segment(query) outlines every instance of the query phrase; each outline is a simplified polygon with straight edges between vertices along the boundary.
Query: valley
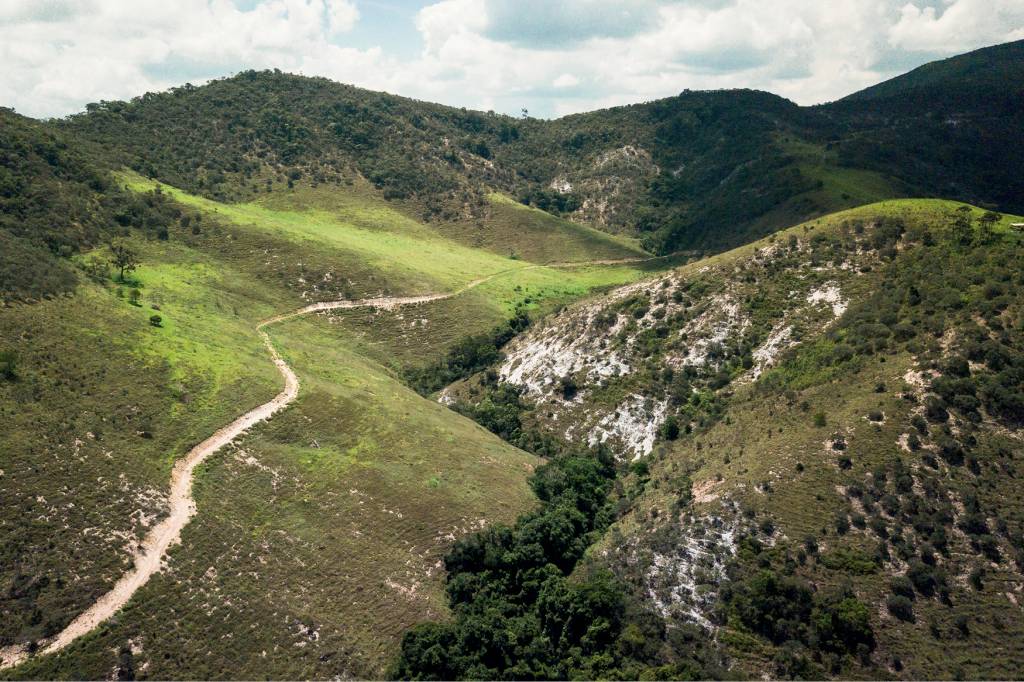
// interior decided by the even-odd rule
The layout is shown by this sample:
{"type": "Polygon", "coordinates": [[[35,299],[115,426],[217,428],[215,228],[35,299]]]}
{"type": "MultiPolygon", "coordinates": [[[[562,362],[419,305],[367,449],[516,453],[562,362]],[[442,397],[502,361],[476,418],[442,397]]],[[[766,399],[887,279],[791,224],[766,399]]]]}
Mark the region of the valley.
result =
{"type": "Polygon", "coordinates": [[[807,108],[757,90],[709,91],[549,120],[466,111],[276,71],[256,71],[121,102],[102,102],[66,119],[37,121],[0,109],[0,679],[467,679],[1016,678],[1024,665],[1024,498],[1017,483],[1024,444],[1024,252],[1020,109],[983,74],[1024,73],[1023,41],[932,64],[830,104],[807,108]]]}

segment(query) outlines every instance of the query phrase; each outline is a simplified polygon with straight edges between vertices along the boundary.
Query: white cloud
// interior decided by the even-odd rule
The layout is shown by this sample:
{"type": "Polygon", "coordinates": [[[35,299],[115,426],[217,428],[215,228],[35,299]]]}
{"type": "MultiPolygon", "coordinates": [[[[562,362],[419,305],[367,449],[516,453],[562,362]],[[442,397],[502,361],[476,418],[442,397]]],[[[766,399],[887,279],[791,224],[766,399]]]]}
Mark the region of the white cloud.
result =
{"type": "Polygon", "coordinates": [[[423,48],[412,57],[381,35],[378,46],[350,46],[380,3],[358,0],[256,0],[243,10],[231,0],[0,0],[0,102],[33,116],[61,115],[82,109],[90,101],[125,98],[189,81],[197,83],[248,68],[280,68],[449,104],[515,113],[525,106],[535,115],[555,115],[673,95],[684,89],[747,87],[769,90],[804,104],[832,100],[939,56],[1024,37],[1023,0],[777,0],[566,0],[560,3],[500,0],[440,0],[404,16],[409,29],[394,41],[419,35],[423,48]]]}
{"type": "Polygon", "coordinates": [[[580,82],[578,78],[572,74],[568,73],[564,73],[555,78],[551,85],[556,88],[571,88],[577,86],[580,82]]]}
{"type": "Polygon", "coordinates": [[[889,40],[893,46],[909,50],[968,50],[980,44],[1004,42],[1024,38],[1024,3],[1019,0],[952,0],[941,11],[933,6],[919,7],[909,2],[901,8],[899,20],[888,32],[889,40]]]}
{"type": "Polygon", "coordinates": [[[336,36],[347,32],[353,29],[357,22],[359,17],[359,13],[357,7],[349,0],[326,0],[326,6],[329,30],[332,36],[336,36]]]}

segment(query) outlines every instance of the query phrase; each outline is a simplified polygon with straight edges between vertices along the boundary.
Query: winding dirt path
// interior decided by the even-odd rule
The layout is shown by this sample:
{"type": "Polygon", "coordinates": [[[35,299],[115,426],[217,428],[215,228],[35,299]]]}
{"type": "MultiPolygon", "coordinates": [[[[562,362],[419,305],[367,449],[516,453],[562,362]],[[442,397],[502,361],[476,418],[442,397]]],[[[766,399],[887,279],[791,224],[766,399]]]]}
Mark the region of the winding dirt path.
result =
{"type": "MultiPolygon", "coordinates": [[[[544,267],[561,268],[638,263],[666,257],[644,258],[527,265],[498,272],[470,282],[454,292],[404,297],[384,297],[314,303],[294,311],[267,318],[255,326],[285,382],[284,389],[272,399],[237,418],[194,447],[173,468],[170,482],[169,515],[150,530],[135,553],[133,567],[117,581],[113,587],[73,620],[58,634],[41,644],[35,655],[56,653],[90,631],[119,611],[154,574],[160,571],[169,548],[180,542],[182,531],[196,513],[196,505],[192,495],[193,473],[197,466],[253,426],[268,419],[294,401],[299,392],[299,378],[275,349],[265,328],[285,320],[311,313],[342,309],[371,308],[390,309],[452,298],[502,275],[544,267]]],[[[0,669],[16,666],[29,658],[30,654],[24,644],[0,648],[0,669]]]]}

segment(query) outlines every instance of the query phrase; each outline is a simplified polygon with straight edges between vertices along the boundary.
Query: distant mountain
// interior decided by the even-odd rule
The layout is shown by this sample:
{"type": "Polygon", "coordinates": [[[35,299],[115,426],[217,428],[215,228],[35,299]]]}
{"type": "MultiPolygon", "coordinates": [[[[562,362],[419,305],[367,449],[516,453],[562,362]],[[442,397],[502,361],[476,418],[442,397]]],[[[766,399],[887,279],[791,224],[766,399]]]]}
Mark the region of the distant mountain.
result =
{"type": "Polygon", "coordinates": [[[837,151],[840,164],[888,174],[906,183],[907,189],[919,195],[954,197],[1019,213],[1024,211],[1024,108],[1024,41],[1019,41],[928,64],[909,73],[816,109],[834,125],[832,145],[837,151]]]}
{"type": "Polygon", "coordinates": [[[1001,98],[1007,102],[1018,101],[1024,87],[1024,40],[980,49],[960,55],[926,64],[907,73],[845,97],[840,102],[846,103],[908,98],[917,93],[928,93],[929,97],[939,99],[944,92],[962,108],[984,107],[986,102],[997,101],[1001,98]],[[979,95],[974,99],[964,98],[964,93],[979,95]]]}
{"type": "Polygon", "coordinates": [[[103,102],[56,125],[69,133],[102,144],[112,162],[216,199],[242,199],[298,181],[329,182],[352,170],[368,178],[391,199],[408,201],[426,217],[439,222],[487,213],[483,194],[492,189],[508,192],[537,207],[612,231],[640,235],[649,249],[665,252],[680,249],[722,250],[796,221],[881,198],[920,195],[952,198],[1024,212],[1024,115],[1020,106],[1024,68],[1024,43],[1017,41],[931,64],[828,105],[803,108],[772,94],[750,91],[685,92],[676,97],[545,121],[457,109],[279,72],[247,72],[197,88],[190,85],[124,102],[103,102]]]}

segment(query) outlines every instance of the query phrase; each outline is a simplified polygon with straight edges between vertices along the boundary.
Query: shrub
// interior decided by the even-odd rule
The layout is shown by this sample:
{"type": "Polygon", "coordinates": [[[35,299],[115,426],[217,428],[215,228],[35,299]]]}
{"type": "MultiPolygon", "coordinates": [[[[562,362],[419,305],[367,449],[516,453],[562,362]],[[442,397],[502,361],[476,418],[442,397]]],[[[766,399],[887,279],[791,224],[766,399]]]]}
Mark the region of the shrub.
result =
{"type": "Polygon", "coordinates": [[[150,325],[156,327],[162,327],[162,318],[159,314],[155,314],[150,316],[149,321],[150,325]]]}
{"type": "Polygon", "coordinates": [[[0,377],[10,381],[17,380],[17,355],[12,351],[0,351],[0,377]]]}
{"type": "Polygon", "coordinates": [[[663,437],[667,440],[672,441],[677,439],[680,431],[677,416],[672,415],[667,418],[662,426],[661,430],[663,437]]]}
{"type": "Polygon", "coordinates": [[[914,622],[913,604],[909,598],[901,595],[890,595],[887,600],[887,608],[890,614],[902,621],[910,622],[914,622]]]}
{"type": "Polygon", "coordinates": [[[983,580],[985,572],[984,567],[980,566],[976,566],[971,572],[969,576],[969,580],[974,589],[980,591],[983,589],[983,580]]]}
{"type": "Polygon", "coordinates": [[[927,597],[929,597],[933,595],[937,586],[937,582],[933,568],[918,559],[910,561],[906,576],[914,586],[918,592],[927,597]]]}
{"type": "Polygon", "coordinates": [[[947,421],[949,416],[946,406],[945,401],[936,396],[927,396],[925,400],[925,414],[928,420],[937,423],[943,423],[947,421]]]}
{"type": "Polygon", "coordinates": [[[559,384],[560,386],[560,392],[563,398],[570,401],[578,394],[578,386],[574,378],[568,375],[561,377],[559,384]]]}
{"type": "Polygon", "coordinates": [[[908,577],[900,575],[902,576],[894,576],[890,582],[890,589],[893,594],[905,597],[912,600],[915,596],[914,586],[908,577]]]}

